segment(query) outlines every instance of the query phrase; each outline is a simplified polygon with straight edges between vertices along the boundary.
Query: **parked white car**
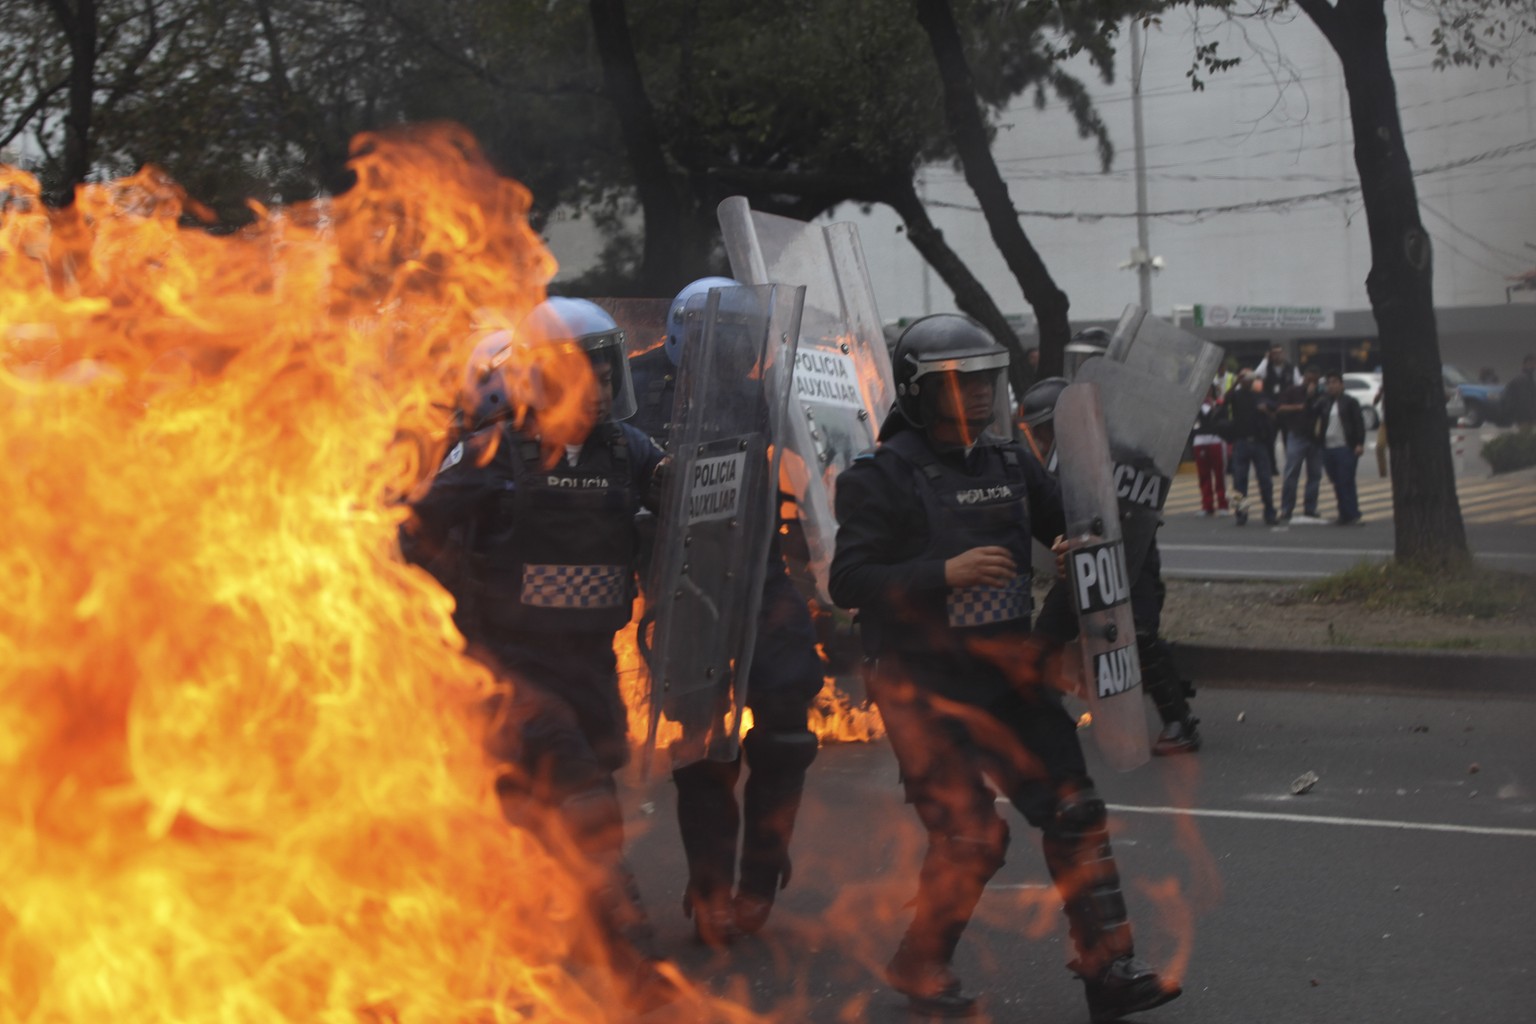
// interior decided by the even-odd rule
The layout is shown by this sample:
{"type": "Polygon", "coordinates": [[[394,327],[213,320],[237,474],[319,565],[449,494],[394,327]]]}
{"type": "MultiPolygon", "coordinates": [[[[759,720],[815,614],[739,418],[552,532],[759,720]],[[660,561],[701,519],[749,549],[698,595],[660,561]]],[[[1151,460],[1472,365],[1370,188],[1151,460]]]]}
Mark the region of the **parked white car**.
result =
{"type": "Polygon", "coordinates": [[[1380,392],[1383,376],[1377,372],[1352,372],[1343,374],[1343,383],[1345,391],[1358,401],[1361,406],[1365,428],[1369,431],[1374,431],[1379,426],[1381,410],[1375,403],[1380,392]]]}
{"type": "MultiPolygon", "coordinates": [[[[1379,425],[1382,411],[1376,403],[1382,384],[1382,374],[1378,372],[1350,372],[1343,375],[1344,389],[1361,404],[1365,427],[1368,431],[1375,430],[1379,425]]],[[[1457,367],[1446,364],[1443,368],[1443,385],[1446,396],[1446,414],[1448,426],[1454,426],[1466,413],[1466,406],[1458,386],[1469,381],[1457,367]]]]}

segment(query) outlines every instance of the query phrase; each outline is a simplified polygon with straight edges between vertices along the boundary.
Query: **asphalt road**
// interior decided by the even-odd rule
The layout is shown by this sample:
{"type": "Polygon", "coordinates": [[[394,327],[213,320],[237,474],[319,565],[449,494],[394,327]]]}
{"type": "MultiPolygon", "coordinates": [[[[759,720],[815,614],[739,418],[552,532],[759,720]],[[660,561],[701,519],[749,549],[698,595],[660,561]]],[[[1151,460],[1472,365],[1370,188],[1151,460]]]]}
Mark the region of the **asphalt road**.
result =
{"type": "MultiPolygon", "coordinates": [[[[1093,772],[1112,807],[1114,843],[1126,883],[1141,956],[1183,976],[1184,998],[1133,1019],[1154,1024],[1468,1021],[1509,1024],[1531,1020],[1536,996],[1536,817],[1536,698],[1511,700],[1392,697],[1211,688],[1195,699],[1207,745],[1197,756],[1158,761],[1123,776],[1099,767],[1093,772]],[[1291,782],[1309,770],[1320,778],[1310,792],[1292,796],[1291,782]]],[[[914,1021],[877,975],[905,927],[923,836],[898,789],[894,762],[885,744],[828,747],[815,765],[795,846],[795,876],[764,933],[721,954],[693,945],[679,907],[685,873],[666,782],[626,793],[633,812],[633,860],[665,949],[709,989],[789,1022],[914,1021]]],[[[1079,985],[1065,969],[1064,925],[1031,829],[1003,806],[1014,832],[1008,864],[993,881],[956,960],[967,985],[986,996],[986,1021],[1084,1023],[1088,1016],[1079,985]]],[[[716,1020],[724,1017],[685,1008],[655,1012],[647,1021],[716,1020]]]]}
{"type": "MultiPolygon", "coordinates": [[[[1253,513],[1246,526],[1238,527],[1231,516],[1202,517],[1197,477],[1186,471],[1174,479],[1164,510],[1165,522],[1158,537],[1166,576],[1203,579],[1308,579],[1330,575],[1363,561],[1380,561],[1392,556],[1394,545],[1393,502],[1390,479],[1378,476],[1373,449],[1360,460],[1357,481],[1363,524],[1342,528],[1330,522],[1265,527],[1256,482],[1249,481],[1253,513]]],[[[1515,571],[1536,571],[1536,471],[1525,470],[1494,477],[1477,455],[1481,443],[1505,431],[1490,427],[1475,431],[1461,428],[1451,433],[1459,503],[1471,548],[1483,565],[1515,571]]],[[[1331,485],[1325,477],[1320,484],[1318,511],[1329,520],[1338,515],[1331,485]]],[[[1280,503],[1280,479],[1274,478],[1274,501],[1280,503]]],[[[1303,495],[1298,494],[1298,513],[1303,510],[1303,495]]]]}
{"type": "MultiPolygon", "coordinates": [[[[1330,575],[1364,561],[1383,561],[1394,553],[1394,527],[1391,519],[1377,518],[1348,528],[1331,524],[1265,527],[1260,515],[1238,528],[1231,517],[1206,518],[1187,514],[1167,517],[1158,537],[1164,576],[1175,578],[1208,579],[1311,579],[1330,575]]],[[[1466,525],[1469,546],[1482,565],[1514,571],[1536,572],[1536,526],[1507,523],[1473,524],[1466,525]]]]}

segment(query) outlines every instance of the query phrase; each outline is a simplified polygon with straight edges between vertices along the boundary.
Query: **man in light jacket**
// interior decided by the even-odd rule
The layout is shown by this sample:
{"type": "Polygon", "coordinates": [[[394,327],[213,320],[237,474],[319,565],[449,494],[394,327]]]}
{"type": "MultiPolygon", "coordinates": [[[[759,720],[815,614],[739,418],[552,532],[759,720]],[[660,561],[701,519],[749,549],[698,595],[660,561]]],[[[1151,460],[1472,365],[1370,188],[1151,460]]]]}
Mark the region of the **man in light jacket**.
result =
{"type": "Polygon", "coordinates": [[[1362,521],[1358,505],[1356,474],[1359,457],[1363,454],[1365,433],[1362,411],[1358,402],[1344,391],[1342,373],[1331,370],[1326,377],[1326,395],[1317,402],[1313,423],[1314,437],[1322,452],[1324,469],[1334,488],[1337,500],[1339,525],[1354,525],[1362,521]]]}

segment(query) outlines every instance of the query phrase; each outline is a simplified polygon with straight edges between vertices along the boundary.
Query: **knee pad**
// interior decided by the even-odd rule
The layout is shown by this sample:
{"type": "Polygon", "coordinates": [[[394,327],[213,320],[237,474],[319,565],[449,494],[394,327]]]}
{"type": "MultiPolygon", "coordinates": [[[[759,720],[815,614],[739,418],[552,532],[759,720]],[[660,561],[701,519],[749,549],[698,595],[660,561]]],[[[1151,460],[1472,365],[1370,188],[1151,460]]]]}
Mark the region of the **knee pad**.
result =
{"type": "Polygon", "coordinates": [[[733,791],[739,776],[741,761],[739,756],[729,761],[703,759],[673,770],[672,779],[680,794],[689,794],[697,792],[733,791]]]}
{"type": "MultiPolygon", "coordinates": [[[[759,730],[772,733],[808,731],[808,709],[816,690],[808,696],[792,687],[750,692],[747,703],[753,714],[753,731],[748,733],[748,739],[759,730]]],[[[818,677],[817,692],[821,686],[818,677]]]]}
{"type": "Polygon", "coordinates": [[[588,858],[595,859],[618,856],[623,844],[623,821],[622,810],[614,792],[606,786],[596,786],[568,795],[558,806],[558,812],[573,842],[588,858]]]}
{"type": "Polygon", "coordinates": [[[947,834],[930,833],[930,845],[946,861],[956,867],[988,880],[1006,864],[1005,856],[1011,840],[1010,830],[1006,822],[998,816],[991,821],[965,833],[947,834]]]}
{"type": "Polygon", "coordinates": [[[1107,829],[1107,806],[1090,784],[1077,789],[1060,797],[1049,829],[1060,835],[1074,835],[1079,836],[1107,829]]]}
{"type": "Polygon", "coordinates": [[[788,773],[803,773],[817,757],[819,747],[818,738],[805,727],[802,719],[799,731],[776,731],[756,726],[742,739],[742,746],[748,765],[754,773],[762,771],[780,771],[788,773]]]}

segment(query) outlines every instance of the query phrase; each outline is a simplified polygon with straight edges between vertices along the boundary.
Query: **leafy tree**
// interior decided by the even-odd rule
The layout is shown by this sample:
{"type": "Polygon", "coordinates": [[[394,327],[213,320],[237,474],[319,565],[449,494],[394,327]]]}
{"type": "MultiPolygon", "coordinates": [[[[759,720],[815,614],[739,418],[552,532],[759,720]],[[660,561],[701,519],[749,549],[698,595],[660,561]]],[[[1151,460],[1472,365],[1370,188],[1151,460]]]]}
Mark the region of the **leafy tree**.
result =
{"type": "MultiPolygon", "coordinates": [[[[969,32],[964,37],[953,0],[914,0],[917,17],[927,34],[943,84],[946,119],[965,178],[978,199],[994,241],[1034,311],[1040,335],[1040,375],[1061,374],[1070,331],[1068,298],[1053,281],[1044,261],[1028,239],[990,150],[991,131],[984,104],[980,101],[967,52],[992,46],[998,32],[1019,33],[1034,43],[1028,57],[1038,63],[1032,70],[1038,105],[1043,105],[1045,87],[1050,87],[1075,115],[1082,133],[1098,137],[1102,161],[1107,168],[1112,155],[1107,133],[1080,82],[1060,69],[1060,60],[1085,51],[1106,80],[1113,80],[1113,42],[1119,22],[1127,16],[1150,17],[1172,5],[1161,0],[1106,0],[1068,5],[1042,2],[1023,3],[1016,15],[982,6],[967,11],[969,32]]],[[[1204,88],[1198,72],[1221,70],[1237,62],[1218,57],[1214,43],[1197,48],[1190,74],[1194,88],[1204,88]]],[[[1021,392],[1029,383],[1023,359],[1014,359],[1014,387],[1021,392]]],[[[1227,0],[1186,0],[1192,6],[1224,6],[1227,0]]]]}

